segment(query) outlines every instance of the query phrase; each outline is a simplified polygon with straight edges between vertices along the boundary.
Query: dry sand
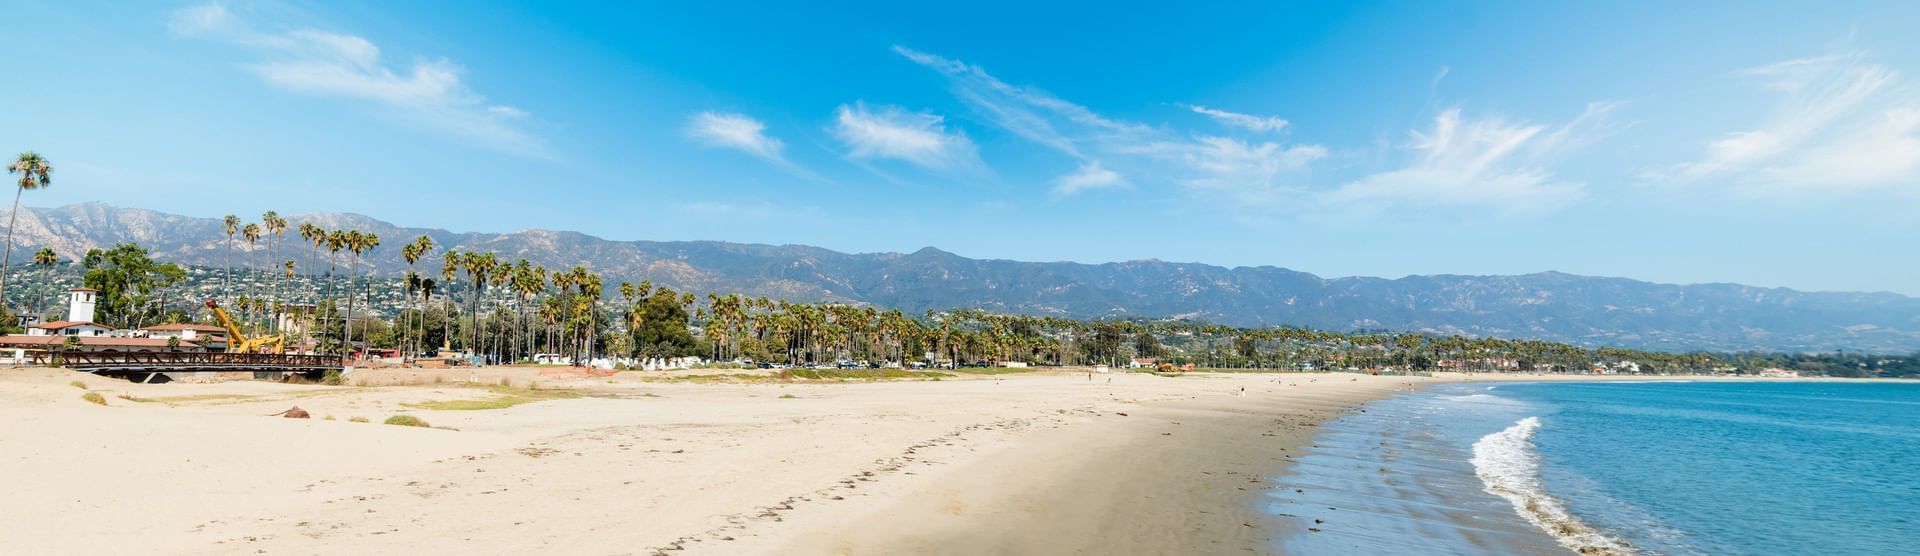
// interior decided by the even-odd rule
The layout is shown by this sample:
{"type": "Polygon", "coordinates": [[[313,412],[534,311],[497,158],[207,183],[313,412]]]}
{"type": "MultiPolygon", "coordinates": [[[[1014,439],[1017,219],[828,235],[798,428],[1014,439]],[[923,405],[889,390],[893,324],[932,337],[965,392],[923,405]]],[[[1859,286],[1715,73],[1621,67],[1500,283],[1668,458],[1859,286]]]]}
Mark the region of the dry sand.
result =
{"type": "Polygon", "coordinates": [[[820,384],[696,384],[659,382],[660,373],[566,378],[536,369],[495,368],[478,371],[362,371],[355,382],[414,386],[337,387],[245,381],[204,384],[137,384],[55,369],[0,369],[0,535],[9,553],[314,553],[825,554],[1132,554],[1269,552],[1285,528],[1254,510],[1264,485],[1310,440],[1320,422],[1376,398],[1448,378],[1369,377],[1346,374],[1203,374],[1175,377],[1127,374],[1041,373],[927,381],[820,384]],[[425,401],[496,398],[501,393],[458,384],[467,380],[570,389],[585,396],[489,410],[431,411],[406,406],[425,401]],[[402,412],[454,430],[380,425],[385,418],[402,412]],[[311,421],[266,417],[296,404],[312,413],[311,421]],[[106,408],[83,401],[72,379],[107,397],[106,408]]]}

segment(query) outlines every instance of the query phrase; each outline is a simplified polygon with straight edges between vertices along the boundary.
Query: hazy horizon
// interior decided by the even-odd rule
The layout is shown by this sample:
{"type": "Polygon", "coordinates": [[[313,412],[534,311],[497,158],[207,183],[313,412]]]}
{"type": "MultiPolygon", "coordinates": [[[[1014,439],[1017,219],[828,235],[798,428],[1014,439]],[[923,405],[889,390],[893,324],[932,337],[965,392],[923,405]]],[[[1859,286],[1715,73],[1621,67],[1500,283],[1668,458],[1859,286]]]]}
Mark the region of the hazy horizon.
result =
{"type": "MultiPolygon", "coordinates": [[[[1375,279],[1396,280],[1415,277],[1452,276],[1516,276],[1555,273],[1601,278],[1616,278],[1665,285],[1691,286],[1696,285],[1727,284],[1767,288],[1785,288],[1808,293],[1887,293],[1920,299],[1915,293],[1886,290],[1821,290],[1723,280],[1696,282],[1664,282],[1628,275],[1606,275],[1574,273],[1556,269],[1545,269],[1507,274],[1477,274],[1446,272],[1430,272],[1388,276],[1380,275],[1335,275],[1278,262],[1261,264],[1233,265],[1200,260],[1176,260],[1153,258],[1114,260],[1042,260],[981,256],[957,251],[938,245],[928,245],[906,250],[876,251],[861,251],[838,248],[834,246],[796,243],[771,243],[689,238],[612,238],[575,230],[542,228],[523,228],[512,230],[465,230],[420,226],[388,220],[355,212],[314,211],[282,214],[282,217],[298,222],[300,217],[321,214],[367,218],[400,228],[439,231],[454,234],[485,234],[508,235],[526,232],[579,233],[596,239],[613,242],[715,242],[745,245],[790,246],[822,249],[850,255],[907,255],[926,249],[933,249],[973,260],[1000,260],[1024,263],[1062,263],[1088,265],[1119,264],[1141,262],[1156,262],[1170,264],[1191,264],[1230,268],[1273,268],[1310,274],[1323,279],[1375,279]]],[[[139,207],[118,206],[104,201],[86,201],[57,207],[22,206],[29,210],[47,210],[79,205],[96,204],[117,209],[150,210],[166,214],[216,221],[224,215],[207,216],[175,213],[139,207]]],[[[5,214],[6,207],[0,205],[0,214],[5,214]]]]}

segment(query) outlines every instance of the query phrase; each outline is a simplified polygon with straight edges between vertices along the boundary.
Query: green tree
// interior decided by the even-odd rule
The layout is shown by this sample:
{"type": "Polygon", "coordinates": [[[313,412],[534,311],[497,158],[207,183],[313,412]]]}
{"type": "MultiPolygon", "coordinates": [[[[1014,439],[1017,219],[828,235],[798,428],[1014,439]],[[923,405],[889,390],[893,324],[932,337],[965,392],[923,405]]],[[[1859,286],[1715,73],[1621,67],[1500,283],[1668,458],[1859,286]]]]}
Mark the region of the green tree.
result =
{"type": "Polygon", "coordinates": [[[91,249],[84,258],[83,265],[86,271],[83,281],[87,287],[99,290],[95,320],[103,324],[123,328],[137,328],[144,324],[145,318],[165,314],[165,298],[155,298],[156,294],[178,283],[185,278],[185,271],[177,265],[155,263],[149,256],[147,250],[133,243],[124,243],[107,250],[91,249]]]}
{"type": "Polygon", "coordinates": [[[631,328],[632,345],[639,355],[645,357],[672,357],[697,354],[697,344],[689,328],[690,314],[678,293],[666,288],[662,288],[642,298],[631,309],[636,325],[631,328]]]}

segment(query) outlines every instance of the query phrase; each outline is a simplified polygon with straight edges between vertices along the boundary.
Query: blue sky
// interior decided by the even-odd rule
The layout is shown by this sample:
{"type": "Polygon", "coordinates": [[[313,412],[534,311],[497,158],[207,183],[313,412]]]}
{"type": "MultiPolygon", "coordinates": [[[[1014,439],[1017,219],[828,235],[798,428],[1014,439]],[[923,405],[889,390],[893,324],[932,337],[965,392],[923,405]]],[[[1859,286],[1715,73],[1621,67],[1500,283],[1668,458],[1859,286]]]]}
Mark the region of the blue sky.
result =
{"type": "Polygon", "coordinates": [[[875,3],[822,7],[711,2],[566,6],[425,2],[15,3],[9,28],[2,148],[39,150],[56,164],[55,188],[27,196],[34,207],[92,200],[201,216],[346,210],[405,224],[465,231],[576,230],[613,239],[702,239],[815,245],[846,251],[909,251],[931,245],[972,257],[1097,262],[1150,258],[1232,265],[1278,265],[1328,276],[1569,272],[1684,283],[1729,282],[1823,290],[1886,290],[1920,296],[1920,43],[1912,35],[1920,4],[1582,3],[1210,3],[1200,6],[1094,3],[875,3]]]}

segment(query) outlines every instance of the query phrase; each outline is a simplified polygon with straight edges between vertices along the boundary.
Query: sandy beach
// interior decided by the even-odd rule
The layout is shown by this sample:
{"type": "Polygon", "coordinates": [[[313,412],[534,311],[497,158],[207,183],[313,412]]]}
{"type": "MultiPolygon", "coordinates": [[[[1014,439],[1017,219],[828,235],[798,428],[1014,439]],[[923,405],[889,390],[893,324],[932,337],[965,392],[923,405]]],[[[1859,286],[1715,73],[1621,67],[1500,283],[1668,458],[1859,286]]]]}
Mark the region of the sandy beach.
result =
{"type": "Polygon", "coordinates": [[[182,553],[543,552],[626,554],[683,553],[1187,553],[1264,552],[1279,530],[1248,503],[1297,447],[1310,440],[1317,423],[1365,402],[1434,379],[1340,375],[1198,374],[1181,377],[1122,374],[1044,373],[865,383],[691,384],[631,373],[609,378],[551,378],[534,369],[422,372],[362,371],[357,382],[413,382],[411,386],[340,387],[256,382],[137,384],[55,369],[0,370],[0,478],[10,502],[0,509],[0,533],[21,553],[132,552],[182,553]],[[460,385],[465,380],[574,391],[582,396],[485,410],[427,410],[409,403],[499,399],[513,391],[460,385]],[[403,412],[445,429],[381,425],[382,420],[403,412]],[[308,420],[267,417],[295,405],[312,412],[308,420]],[[83,400],[75,379],[107,399],[105,408],[83,400]]]}
{"type": "Polygon", "coordinates": [[[489,552],[793,554],[1265,553],[1289,529],[1256,511],[1254,503],[1323,422],[1377,398],[1439,382],[1517,377],[1380,377],[1346,374],[1097,374],[1060,372],[950,376],[938,381],[694,383],[656,372],[569,378],[536,368],[496,368],[477,371],[361,371],[348,387],[252,382],[137,384],[57,369],[0,370],[0,479],[10,502],[0,509],[0,533],[21,553],[240,553],[489,552]],[[493,409],[424,409],[414,404],[532,398],[540,401],[493,409]],[[382,425],[398,413],[420,417],[435,428],[382,425]],[[311,412],[311,420],[270,417],[295,405],[311,412]],[[105,407],[81,399],[88,391],[103,395],[105,407]]]}

